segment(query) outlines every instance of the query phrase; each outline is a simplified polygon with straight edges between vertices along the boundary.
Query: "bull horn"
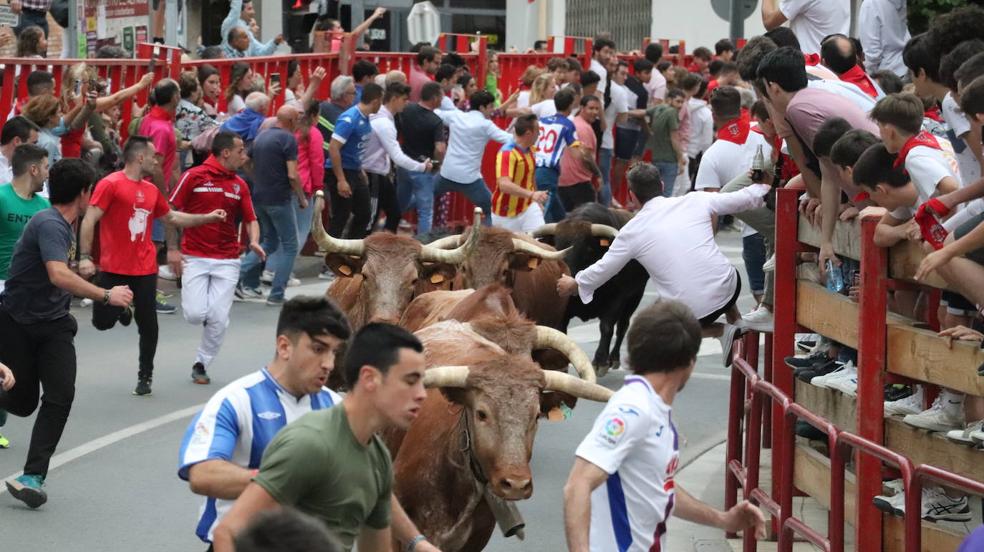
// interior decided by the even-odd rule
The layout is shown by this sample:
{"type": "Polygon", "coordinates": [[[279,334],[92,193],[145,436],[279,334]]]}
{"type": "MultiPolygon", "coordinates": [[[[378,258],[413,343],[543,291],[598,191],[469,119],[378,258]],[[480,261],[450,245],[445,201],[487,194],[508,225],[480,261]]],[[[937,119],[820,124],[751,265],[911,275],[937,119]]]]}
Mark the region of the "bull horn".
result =
{"type": "Polygon", "coordinates": [[[470,370],[468,366],[440,366],[427,369],[424,373],[424,386],[427,388],[456,387],[460,388],[465,387],[470,370]]]}
{"type": "Polygon", "coordinates": [[[526,253],[544,260],[562,260],[570,248],[559,251],[550,251],[530,242],[516,238],[512,238],[514,251],[526,253]]]}
{"type": "Polygon", "coordinates": [[[581,379],[589,383],[596,383],[596,375],[592,363],[578,345],[565,334],[555,329],[543,326],[537,326],[535,349],[554,349],[565,355],[581,379]]]}
{"type": "Polygon", "coordinates": [[[322,222],[322,214],[325,202],[324,197],[324,192],[320,190],[316,193],[311,235],[320,248],[329,253],[336,253],[353,256],[361,257],[364,253],[364,245],[362,239],[353,239],[347,240],[334,238],[327,233],[322,222]]]}
{"type": "Polygon", "coordinates": [[[465,234],[447,237],[422,247],[421,260],[428,262],[441,262],[458,265],[464,262],[477,244],[480,235],[479,226],[481,222],[482,212],[480,208],[475,207],[474,223],[470,231],[465,234]],[[450,245],[456,245],[454,249],[449,250],[441,248],[450,245]],[[452,243],[451,238],[457,240],[452,243]]]}
{"type": "Polygon", "coordinates": [[[595,383],[591,383],[568,374],[550,370],[542,370],[546,382],[545,389],[556,392],[562,392],[580,398],[600,402],[607,402],[613,394],[613,391],[605,387],[595,383]]]}
{"type": "Polygon", "coordinates": [[[616,228],[602,224],[592,224],[591,227],[592,237],[605,238],[614,240],[618,236],[618,231],[616,228]]]}
{"type": "Polygon", "coordinates": [[[557,223],[548,223],[541,226],[532,233],[533,238],[539,238],[549,236],[553,236],[556,232],[557,223]]]}
{"type": "Polygon", "coordinates": [[[426,245],[428,248],[446,250],[457,248],[460,243],[461,235],[450,235],[452,236],[447,236],[434,241],[426,245]]]}

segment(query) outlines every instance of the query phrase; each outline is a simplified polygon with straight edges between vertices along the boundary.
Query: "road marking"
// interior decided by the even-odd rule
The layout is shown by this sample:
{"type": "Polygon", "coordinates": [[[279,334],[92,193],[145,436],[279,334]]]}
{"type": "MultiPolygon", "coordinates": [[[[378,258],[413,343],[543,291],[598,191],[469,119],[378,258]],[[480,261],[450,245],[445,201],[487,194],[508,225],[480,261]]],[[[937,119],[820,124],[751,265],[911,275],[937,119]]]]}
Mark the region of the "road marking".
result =
{"type": "MultiPolygon", "coordinates": [[[[177,411],[130,426],[96,439],[52,457],[49,466],[49,471],[116,443],[167,424],[190,416],[203,409],[206,403],[197,405],[177,411]]],[[[3,478],[5,481],[23,475],[23,470],[3,478]]],[[[0,488],[0,494],[6,493],[6,485],[0,488]]]]}

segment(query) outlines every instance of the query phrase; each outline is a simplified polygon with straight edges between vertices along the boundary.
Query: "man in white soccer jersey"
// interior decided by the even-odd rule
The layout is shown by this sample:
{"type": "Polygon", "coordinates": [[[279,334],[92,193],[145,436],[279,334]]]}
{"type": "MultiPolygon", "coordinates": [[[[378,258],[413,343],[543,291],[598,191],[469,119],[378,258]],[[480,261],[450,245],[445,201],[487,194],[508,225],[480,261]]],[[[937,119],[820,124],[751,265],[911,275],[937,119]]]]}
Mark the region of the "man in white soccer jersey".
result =
{"type": "Polygon", "coordinates": [[[712,526],[731,532],[754,529],[759,538],[765,538],[765,520],[760,510],[745,500],[726,512],[718,510],[696,499],[674,484],[674,474],[679,464],[678,435],[671,418],[671,407],[676,394],[682,390],[693,371],[701,341],[701,327],[691,310],[680,301],[659,301],[637,313],[628,334],[629,361],[633,374],[625,378],[624,386],[614,394],[577,450],[575,463],[564,489],[565,530],[570,552],[634,552],[666,550],[666,525],[671,513],[691,522],[712,526]]]}

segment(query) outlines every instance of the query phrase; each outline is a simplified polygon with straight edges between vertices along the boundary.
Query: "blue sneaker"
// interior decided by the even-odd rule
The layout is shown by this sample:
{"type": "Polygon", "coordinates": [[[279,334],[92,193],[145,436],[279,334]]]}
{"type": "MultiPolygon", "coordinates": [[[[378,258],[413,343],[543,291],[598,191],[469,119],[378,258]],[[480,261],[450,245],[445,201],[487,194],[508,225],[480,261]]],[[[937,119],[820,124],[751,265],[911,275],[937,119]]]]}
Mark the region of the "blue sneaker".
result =
{"type": "Polygon", "coordinates": [[[11,495],[33,509],[38,508],[47,501],[47,495],[42,489],[44,482],[44,477],[39,475],[23,475],[13,480],[6,481],[6,486],[11,495]]]}

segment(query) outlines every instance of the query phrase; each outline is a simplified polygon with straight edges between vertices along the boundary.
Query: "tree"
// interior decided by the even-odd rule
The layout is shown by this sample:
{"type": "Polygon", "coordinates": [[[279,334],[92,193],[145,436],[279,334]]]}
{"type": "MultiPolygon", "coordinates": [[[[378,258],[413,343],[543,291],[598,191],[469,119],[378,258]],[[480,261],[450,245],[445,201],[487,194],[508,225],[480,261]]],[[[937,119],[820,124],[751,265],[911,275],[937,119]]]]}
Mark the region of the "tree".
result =
{"type": "Polygon", "coordinates": [[[984,0],[908,0],[908,23],[912,34],[915,35],[926,31],[934,18],[940,14],[946,13],[958,7],[970,4],[975,4],[984,6],[984,0]]]}

